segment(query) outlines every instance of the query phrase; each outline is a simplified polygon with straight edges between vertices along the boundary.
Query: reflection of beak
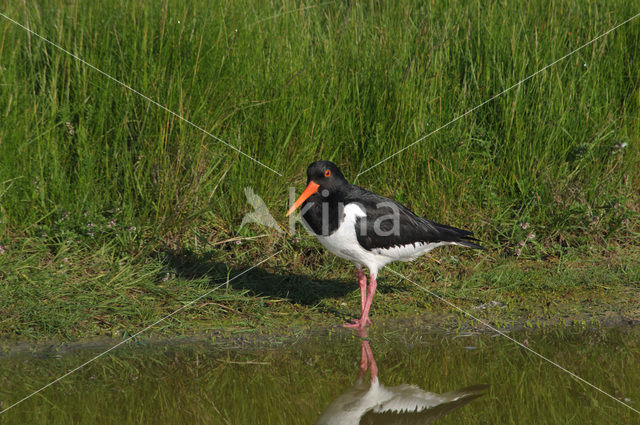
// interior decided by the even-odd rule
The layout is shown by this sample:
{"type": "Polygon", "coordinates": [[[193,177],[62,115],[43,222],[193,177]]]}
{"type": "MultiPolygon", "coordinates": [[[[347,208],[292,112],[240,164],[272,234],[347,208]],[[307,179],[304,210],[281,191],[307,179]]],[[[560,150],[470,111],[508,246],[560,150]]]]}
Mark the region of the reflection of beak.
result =
{"type": "Polygon", "coordinates": [[[306,188],[290,209],[289,209],[286,215],[287,217],[294,211],[307,199],[312,195],[318,191],[319,185],[311,180],[306,188]]]}

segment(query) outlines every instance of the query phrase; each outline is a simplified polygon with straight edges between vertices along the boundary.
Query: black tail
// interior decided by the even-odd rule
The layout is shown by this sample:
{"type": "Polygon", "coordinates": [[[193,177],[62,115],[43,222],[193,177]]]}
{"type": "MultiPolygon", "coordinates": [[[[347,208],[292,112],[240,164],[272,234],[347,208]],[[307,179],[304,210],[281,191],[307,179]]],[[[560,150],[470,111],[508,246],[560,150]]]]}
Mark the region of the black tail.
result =
{"type": "Polygon", "coordinates": [[[457,243],[462,246],[464,246],[470,248],[482,250],[486,250],[486,248],[485,248],[480,245],[473,242],[471,241],[475,241],[478,239],[472,238],[465,238],[467,239],[462,239],[456,242],[457,243]]]}
{"type": "Polygon", "coordinates": [[[454,242],[462,246],[475,249],[486,250],[485,248],[474,242],[479,240],[473,237],[473,232],[438,223],[431,222],[432,225],[437,228],[440,234],[438,235],[442,241],[449,242],[454,242]]]}

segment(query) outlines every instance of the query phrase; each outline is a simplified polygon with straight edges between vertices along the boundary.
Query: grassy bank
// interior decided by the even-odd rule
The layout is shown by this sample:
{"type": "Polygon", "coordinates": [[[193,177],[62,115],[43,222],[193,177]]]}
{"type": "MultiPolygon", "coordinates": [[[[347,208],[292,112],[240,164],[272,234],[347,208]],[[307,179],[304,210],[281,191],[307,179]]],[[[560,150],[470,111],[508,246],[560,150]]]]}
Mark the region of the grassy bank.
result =
{"type": "MultiPolygon", "coordinates": [[[[0,320],[5,344],[20,340],[43,341],[51,338],[74,340],[95,336],[122,337],[130,335],[206,293],[210,294],[148,331],[144,336],[161,337],[207,333],[228,337],[235,334],[285,336],[306,329],[338,326],[359,314],[359,291],[350,266],[304,241],[290,247],[262,265],[237,278],[246,268],[246,263],[269,248],[266,242],[249,250],[238,244],[228,249],[165,251],[138,258],[117,258],[106,249],[76,253],[76,257],[53,256],[45,245],[33,250],[34,241],[30,241],[16,254],[0,263],[3,279],[0,290],[3,315],[0,320]]],[[[572,255],[546,260],[526,260],[491,254],[470,254],[450,251],[438,256],[440,264],[430,259],[395,269],[429,290],[478,317],[500,327],[512,328],[568,324],[635,322],[640,319],[640,250],[636,247],[609,247],[587,255],[572,255]]],[[[417,319],[425,326],[448,330],[472,327],[484,330],[482,326],[421,289],[389,272],[382,272],[372,312],[373,322],[378,324],[417,319]]]]}
{"type": "MultiPolygon", "coordinates": [[[[115,10],[111,1],[77,2],[42,1],[25,3],[1,1],[2,12],[282,174],[274,173],[0,16],[0,338],[78,337],[105,333],[130,334],[282,248],[273,260],[160,327],[184,332],[219,327],[248,329],[314,321],[341,322],[358,297],[349,266],[321,252],[315,242],[302,232],[289,236],[251,225],[239,229],[243,215],[250,211],[243,189],[251,186],[283,224],[289,186],[302,187],[307,164],[322,157],[338,163],[351,180],[371,166],[637,13],[629,2],[430,3],[342,2],[325,3],[217,2],[121,2],[115,10]]],[[[640,232],[640,74],[640,24],[634,20],[375,168],[360,175],[356,183],[407,204],[420,215],[474,230],[490,251],[486,255],[445,251],[434,255],[444,263],[438,268],[428,261],[403,268],[410,276],[443,285],[443,294],[469,306],[502,296],[534,304],[541,292],[556,300],[567,288],[621,301],[639,285],[637,240],[640,232]]],[[[379,314],[411,314],[431,308],[420,291],[393,281],[377,306],[379,314]]]]}

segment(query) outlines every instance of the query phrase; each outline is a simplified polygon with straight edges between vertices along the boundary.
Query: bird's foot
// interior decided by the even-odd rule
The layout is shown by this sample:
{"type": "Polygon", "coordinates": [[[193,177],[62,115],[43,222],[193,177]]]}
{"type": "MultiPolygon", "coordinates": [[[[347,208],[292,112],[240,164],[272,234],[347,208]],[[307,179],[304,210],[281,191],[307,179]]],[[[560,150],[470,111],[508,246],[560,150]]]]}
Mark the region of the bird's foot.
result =
{"type": "Polygon", "coordinates": [[[372,324],[371,320],[367,317],[359,319],[356,319],[350,323],[345,323],[342,327],[353,329],[362,329],[366,327],[367,326],[372,324]]]}

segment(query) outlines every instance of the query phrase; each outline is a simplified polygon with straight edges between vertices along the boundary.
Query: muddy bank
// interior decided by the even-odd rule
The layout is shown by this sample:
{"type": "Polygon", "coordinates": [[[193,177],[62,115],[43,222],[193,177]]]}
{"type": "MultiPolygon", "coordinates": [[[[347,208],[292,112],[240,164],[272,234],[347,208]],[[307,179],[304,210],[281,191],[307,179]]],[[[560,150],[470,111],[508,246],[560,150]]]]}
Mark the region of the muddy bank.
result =
{"type": "MultiPolygon", "coordinates": [[[[314,323],[310,326],[284,327],[273,329],[239,329],[219,330],[187,335],[141,335],[122,343],[126,338],[97,337],[74,341],[68,341],[52,339],[41,342],[0,340],[0,359],[22,355],[43,358],[58,358],[73,352],[83,350],[99,352],[123,343],[119,348],[144,348],[164,346],[168,347],[195,344],[205,344],[214,349],[231,350],[275,349],[305,342],[314,338],[330,336],[357,337],[357,333],[341,326],[323,326],[314,323]]],[[[527,315],[507,319],[499,313],[506,307],[496,302],[490,302],[465,310],[470,314],[502,332],[508,333],[524,331],[533,332],[550,332],[604,328],[616,328],[633,327],[640,324],[640,310],[619,312],[609,309],[596,310],[593,305],[570,314],[561,314],[556,317],[534,317],[527,315]]],[[[443,311],[439,313],[432,312],[419,316],[395,318],[385,317],[378,317],[371,330],[383,330],[388,333],[404,332],[433,334],[453,337],[486,334],[496,334],[496,332],[477,320],[462,314],[443,311]]]]}

